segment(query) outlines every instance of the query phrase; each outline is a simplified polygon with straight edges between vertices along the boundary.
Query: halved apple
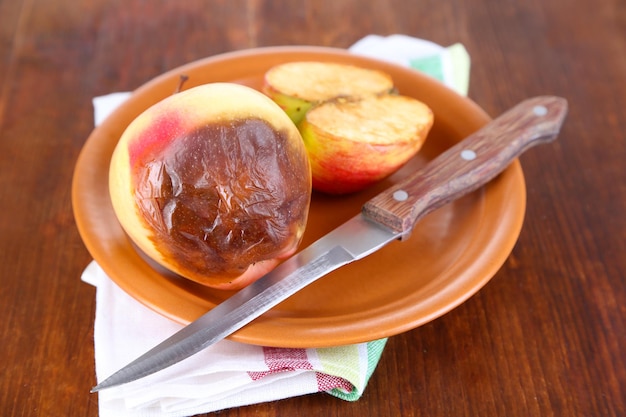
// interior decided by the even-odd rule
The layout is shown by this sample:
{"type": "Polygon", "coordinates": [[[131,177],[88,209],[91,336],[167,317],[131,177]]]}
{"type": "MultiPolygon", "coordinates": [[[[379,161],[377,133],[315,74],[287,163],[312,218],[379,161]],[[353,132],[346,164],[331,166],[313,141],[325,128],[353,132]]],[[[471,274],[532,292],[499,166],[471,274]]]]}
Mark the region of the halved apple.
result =
{"type": "Polygon", "coordinates": [[[434,119],[433,112],[426,104],[413,98],[399,95],[386,94],[378,96],[369,96],[358,100],[340,99],[328,101],[310,109],[299,126],[311,163],[314,189],[331,194],[343,194],[361,190],[386,177],[398,169],[419,151],[428,135],[434,119]]]}
{"type": "Polygon", "coordinates": [[[295,124],[299,124],[312,105],[341,97],[347,97],[356,98],[374,94],[390,93],[394,87],[392,78],[387,74],[381,71],[345,64],[326,62],[305,61],[303,62],[290,62],[275,66],[266,72],[264,80],[263,92],[271,98],[283,108],[295,124]]]}
{"type": "Polygon", "coordinates": [[[299,244],[306,224],[311,194],[311,177],[310,166],[301,136],[297,129],[281,108],[265,95],[248,87],[227,83],[215,83],[192,88],[173,95],[147,109],[130,124],[121,137],[112,157],[109,181],[111,198],[116,215],[131,240],[154,261],[184,277],[208,286],[225,289],[238,289],[256,280],[294,252],[299,244]]]}

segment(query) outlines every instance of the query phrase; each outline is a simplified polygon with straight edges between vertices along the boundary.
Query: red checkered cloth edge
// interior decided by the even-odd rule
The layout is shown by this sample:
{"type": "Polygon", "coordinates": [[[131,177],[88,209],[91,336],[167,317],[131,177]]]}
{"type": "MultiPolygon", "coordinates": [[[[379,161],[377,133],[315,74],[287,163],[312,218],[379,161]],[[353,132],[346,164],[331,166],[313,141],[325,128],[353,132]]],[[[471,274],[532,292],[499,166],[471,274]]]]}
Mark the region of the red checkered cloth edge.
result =
{"type": "MultiPolygon", "coordinates": [[[[305,349],[291,348],[280,348],[264,347],[263,350],[265,360],[268,370],[259,372],[248,372],[249,376],[255,381],[270,375],[282,372],[290,372],[300,370],[313,371],[314,367],[309,360],[305,349]]],[[[319,392],[324,392],[336,389],[340,389],[349,392],[355,388],[350,382],[343,378],[316,371],[315,372],[319,392]]]]}

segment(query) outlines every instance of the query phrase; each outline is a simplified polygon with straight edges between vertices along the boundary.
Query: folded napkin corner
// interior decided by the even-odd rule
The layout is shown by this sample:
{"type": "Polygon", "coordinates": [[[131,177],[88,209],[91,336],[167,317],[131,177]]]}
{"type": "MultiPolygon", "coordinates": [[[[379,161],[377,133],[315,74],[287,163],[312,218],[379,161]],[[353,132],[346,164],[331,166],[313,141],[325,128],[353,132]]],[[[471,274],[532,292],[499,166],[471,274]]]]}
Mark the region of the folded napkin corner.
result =
{"type": "MultiPolygon", "coordinates": [[[[158,373],[125,385],[99,392],[100,417],[140,416],[169,417],[191,415],[320,392],[324,392],[347,401],[356,401],[362,396],[385,347],[386,339],[338,347],[308,349],[261,347],[224,340],[158,373]]],[[[97,287],[94,339],[98,381],[105,378],[183,327],[152,311],[135,300],[116,285],[104,272],[96,262],[92,261],[83,272],[81,279],[97,287]]]]}

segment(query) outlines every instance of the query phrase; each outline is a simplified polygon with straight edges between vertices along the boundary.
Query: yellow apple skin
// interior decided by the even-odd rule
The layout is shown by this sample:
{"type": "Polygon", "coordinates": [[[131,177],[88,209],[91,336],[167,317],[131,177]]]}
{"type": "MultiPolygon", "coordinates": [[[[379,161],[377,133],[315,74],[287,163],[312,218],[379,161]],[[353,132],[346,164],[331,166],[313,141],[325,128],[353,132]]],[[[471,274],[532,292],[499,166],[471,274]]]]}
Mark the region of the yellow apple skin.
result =
{"type": "Polygon", "coordinates": [[[395,95],[385,95],[353,101],[335,101],[327,102],[310,110],[299,126],[311,163],[313,189],[330,194],[345,194],[359,191],[381,180],[397,170],[420,150],[433,124],[433,112],[424,104],[411,98],[395,95]]]}
{"type": "Polygon", "coordinates": [[[296,251],[302,237],[307,218],[311,191],[311,177],[309,161],[299,132],[281,108],[263,94],[250,88],[230,83],[214,83],[188,89],[165,99],[146,110],[129,125],[121,137],[112,156],[109,174],[109,191],[116,216],[129,237],[145,254],[164,267],[182,276],[210,287],[231,290],[242,288],[259,278],[296,251]]]}

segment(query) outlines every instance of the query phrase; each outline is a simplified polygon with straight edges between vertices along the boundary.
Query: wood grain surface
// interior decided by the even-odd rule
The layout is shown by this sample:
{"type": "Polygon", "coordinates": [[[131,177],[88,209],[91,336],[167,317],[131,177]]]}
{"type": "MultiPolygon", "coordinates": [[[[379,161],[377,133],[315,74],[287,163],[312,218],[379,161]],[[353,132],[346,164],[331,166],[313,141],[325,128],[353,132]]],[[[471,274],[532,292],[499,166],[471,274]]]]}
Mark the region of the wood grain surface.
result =
{"type": "Polygon", "coordinates": [[[626,416],[626,63],[626,3],[622,0],[474,1],[348,0],[213,0],[170,1],[112,0],[0,0],[0,319],[0,416],[97,416],[97,396],[88,392],[95,382],[92,341],[96,290],[78,278],[90,259],[74,225],[70,199],[70,185],[75,161],[93,125],[91,97],[111,92],[131,90],[167,70],[199,58],[245,48],[275,45],[311,45],[348,47],[367,34],[405,34],[448,45],[461,41],[473,57],[469,96],[494,117],[527,97],[548,94],[567,98],[570,112],[557,142],[521,156],[527,186],[528,204],[524,228],[510,258],[488,285],[461,306],[429,324],[390,339],[363,398],[352,404],[322,393],[223,411],[220,416],[626,416]]]}

